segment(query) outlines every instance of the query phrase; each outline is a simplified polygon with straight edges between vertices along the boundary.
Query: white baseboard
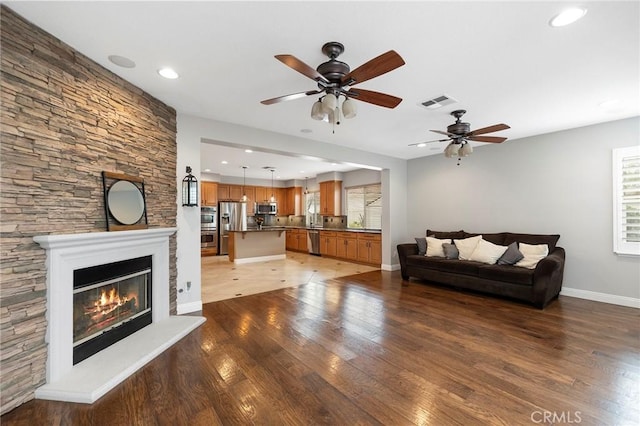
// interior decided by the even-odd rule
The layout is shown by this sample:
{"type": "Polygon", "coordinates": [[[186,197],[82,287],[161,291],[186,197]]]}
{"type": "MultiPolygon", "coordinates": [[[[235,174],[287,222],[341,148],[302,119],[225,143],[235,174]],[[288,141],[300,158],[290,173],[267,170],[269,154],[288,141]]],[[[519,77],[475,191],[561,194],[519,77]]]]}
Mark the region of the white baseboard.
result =
{"type": "Polygon", "coordinates": [[[564,287],[561,291],[560,295],[565,296],[578,298],[601,302],[624,306],[640,309],[640,299],[623,296],[614,295],[603,293],[564,287]]]}
{"type": "Polygon", "coordinates": [[[177,305],[177,315],[181,315],[194,312],[202,311],[202,301],[200,300],[198,301],[180,304],[177,305]]]}
{"type": "Polygon", "coordinates": [[[262,262],[276,260],[281,260],[286,259],[286,255],[284,254],[281,254],[277,255],[263,256],[247,258],[234,259],[234,263],[237,264],[245,264],[249,263],[262,262]]]}
{"type": "Polygon", "coordinates": [[[392,265],[386,264],[382,264],[381,266],[381,270],[388,271],[396,271],[401,269],[400,264],[390,264],[392,265]]]}

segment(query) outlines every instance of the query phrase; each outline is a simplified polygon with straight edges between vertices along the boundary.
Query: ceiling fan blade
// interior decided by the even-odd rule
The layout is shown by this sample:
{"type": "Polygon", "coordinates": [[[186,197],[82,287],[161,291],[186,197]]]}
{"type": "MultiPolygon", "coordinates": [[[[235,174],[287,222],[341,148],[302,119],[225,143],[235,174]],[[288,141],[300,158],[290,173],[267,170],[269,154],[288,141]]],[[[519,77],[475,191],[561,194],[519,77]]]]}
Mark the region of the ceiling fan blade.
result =
{"type": "Polygon", "coordinates": [[[495,124],[497,125],[489,126],[484,128],[478,129],[472,131],[467,134],[468,136],[472,136],[489,133],[497,131],[509,129],[511,127],[505,124],[495,124]]]}
{"type": "Polygon", "coordinates": [[[292,55],[285,54],[281,55],[275,55],[275,58],[279,60],[286,65],[304,75],[316,81],[320,81],[329,82],[326,78],[315,69],[306,64],[294,56],[292,55]]]}
{"type": "Polygon", "coordinates": [[[405,64],[404,60],[393,50],[391,50],[369,61],[353,70],[342,78],[341,81],[343,85],[353,85],[358,84],[391,71],[405,64]]]}
{"type": "Polygon", "coordinates": [[[427,141],[418,143],[409,144],[408,146],[415,146],[429,143],[438,142],[443,142],[451,140],[451,138],[446,138],[448,139],[443,139],[427,141]]]}
{"type": "Polygon", "coordinates": [[[403,99],[394,96],[378,92],[368,90],[360,89],[352,89],[345,93],[349,96],[347,97],[380,106],[388,108],[395,108],[403,99]]]}
{"type": "Polygon", "coordinates": [[[497,143],[501,143],[508,139],[505,137],[483,136],[469,136],[464,138],[467,139],[474,141],[482,142],[497,143]]]}
{"type": "Polygon", "coordinates": [[[433,132],[448,136],[457,136],[457,135],[445,131],[435,130],[431,130],[429,131],[433,132]]]}
{"type": "Polygon", "coordinates": [[[317,90],[312,90],[314,91],[301,92],[282,96],[261,101],[261,103],[265,105],[269,105],[281,102],[286,101],[297,99],[308,96],[324,92],[317,90]]]}

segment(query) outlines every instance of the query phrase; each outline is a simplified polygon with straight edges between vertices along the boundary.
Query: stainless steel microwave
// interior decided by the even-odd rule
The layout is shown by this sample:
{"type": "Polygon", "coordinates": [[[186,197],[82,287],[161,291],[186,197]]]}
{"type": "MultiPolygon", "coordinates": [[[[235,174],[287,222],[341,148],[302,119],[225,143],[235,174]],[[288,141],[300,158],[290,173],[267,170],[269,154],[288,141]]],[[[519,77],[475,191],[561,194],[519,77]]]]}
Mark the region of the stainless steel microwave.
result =
{"type": "Polygon", "coordinates": [[[258,214],[270,214],[274,215],[277,214],[277,203],[273,202],[274,203],[256,203],[255,208],[255,213],[258,214]]]}

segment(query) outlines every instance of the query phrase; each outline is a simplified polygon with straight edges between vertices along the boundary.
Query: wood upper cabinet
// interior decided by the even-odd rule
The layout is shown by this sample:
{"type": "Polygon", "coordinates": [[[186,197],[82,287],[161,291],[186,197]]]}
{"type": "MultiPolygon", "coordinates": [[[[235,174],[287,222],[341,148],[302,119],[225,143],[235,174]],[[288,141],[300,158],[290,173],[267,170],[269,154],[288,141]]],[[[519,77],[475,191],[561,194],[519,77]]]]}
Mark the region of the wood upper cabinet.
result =
{"type": "Polygon", "coordinates": [[[282,195],[277,199],[278,203],[278,215],[303,215],[302,203],[303,204],[302,197],[302,187],[290,187],[288,188],[283,188],[282,195]]]}
{"type": "MultiPolygon", "coordinates": [[[[254,186],[244,186],[244,193],[247,197],[247,216],[253,216],[255,213],[256,192],[254,186]]],[[[243,189],[240,185],[241,191],[240,199],[243,194],[243,189]]]]}
{"type": "Polygon", "coordinates": [[[322,215],[331,216],[337,216],[341,215],[342,181],[326,181],[324,182],[320,182],[320,211],[322,215]]]}
{"type": "Polygon", "coordinates": [[[262,186],[256,186],[255,189],[255,202],[259,202],[257,203],[268,201],[271,195],[270,188],[269,188],[262,186]]]}
{"type": "Polygon", "coordinates": [[[239,201],[241,198],[243,194],[243,189],[241,185],[229,185],[229,195],[231,200],[235,201],[239,201]]]}
{"type": "Polygon", "coordinates": [[[218,184],[215,182],[207,182],[203,181],[201,184],[201,206],[216,206],[218,199],[218,184]]]}
{"type": "Polygon", "coordinates": [[[218,197],[218,201],[227,201],[231,200],[230,195],[230,186],[229,184],[225,184],[219,183],[218,186],[217,193],[218,197]]]}

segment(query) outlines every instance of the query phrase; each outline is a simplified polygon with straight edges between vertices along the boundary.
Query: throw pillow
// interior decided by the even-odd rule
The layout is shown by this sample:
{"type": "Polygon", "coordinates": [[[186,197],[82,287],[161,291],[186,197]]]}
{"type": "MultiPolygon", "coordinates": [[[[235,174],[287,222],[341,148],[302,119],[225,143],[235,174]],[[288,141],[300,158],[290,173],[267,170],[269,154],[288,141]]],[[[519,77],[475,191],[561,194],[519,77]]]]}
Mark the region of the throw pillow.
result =
{"type": "Polygon", "coordinates": [[[427,243],[425,237],[415,237],[415,240],[417,244],[418,248],[418,255],[424,256],[426,252],[427,243]]]}
{"type": "Polygon", "coordinates": [[[459,257],[457,257],[461,260],[468,260],[475,249],[478,243],[482,239],[482,235],[478,235],[476,236],[464,239],[455,239],[454,242],[459,252],[459,257]]]}
{"type": "Polygon", "coordinates": [[[523,254],[519,251],[517,242],[512,242],[508,247],[504,254],[498,259],[497,264],[500,265],[513,265],[524,258],[523,254]]]}
{"type": "Polygon", "coordinates": [[[523,259],[516,263],[515,266],[531,269],[534,269],[539,261],[548,255],[548,245],[546,244],[531,245],[523,243],[519,243],[519,250],[524,255],[523,259]]]}
{"type": "Polygon", "coordinates": [[[459,253],[458,249],[456,248],[455,244],[451,243],[443,243],[443,248],[445,256],[448,259],[458,259],[459,253]]]}
{"type": "Polygon", "coordinates": [[[426,237],[426,241],[427,245],[426,254],[427,257],[446,257],[443,249],[443,243],[451,243],[451,239],[438,239],[434,237],[426,237]]]}
{"type": "Polygon", "coordinates": [[[483,239],[481,239],[474,250],[469,259],[470,260],[488,264],[495,264],[500,257],[505,253],[508,247],[494,244],[483,239]]]}

